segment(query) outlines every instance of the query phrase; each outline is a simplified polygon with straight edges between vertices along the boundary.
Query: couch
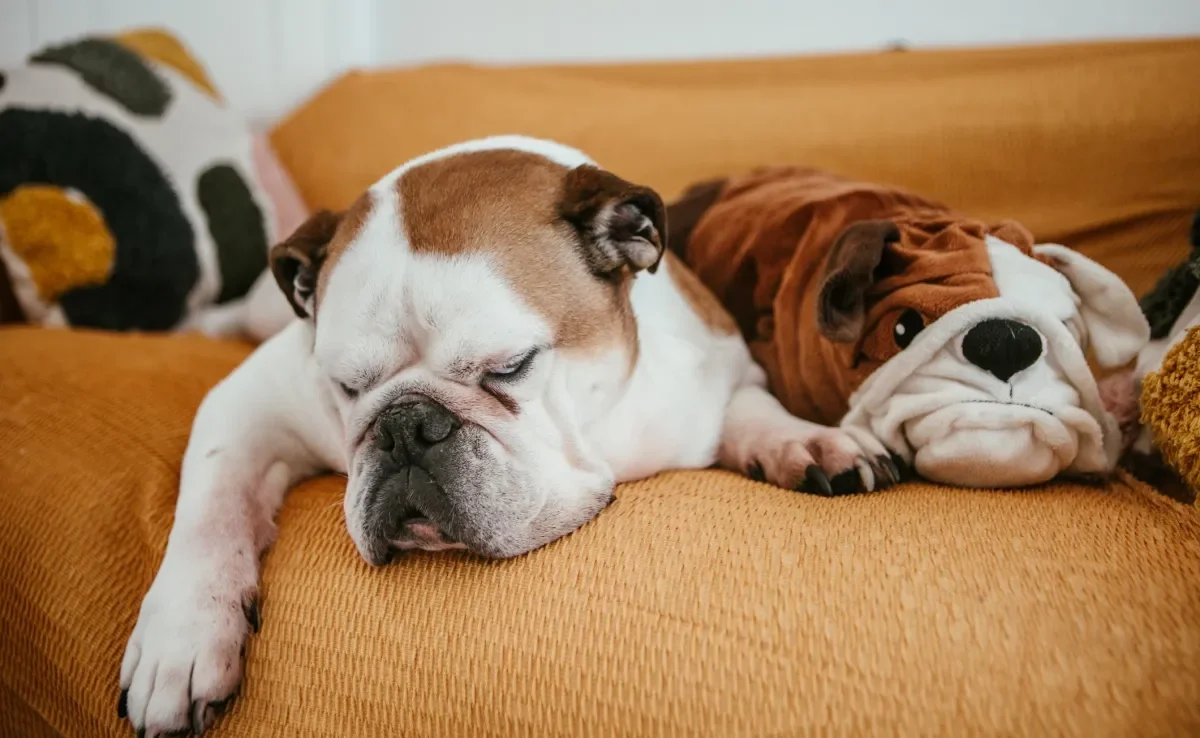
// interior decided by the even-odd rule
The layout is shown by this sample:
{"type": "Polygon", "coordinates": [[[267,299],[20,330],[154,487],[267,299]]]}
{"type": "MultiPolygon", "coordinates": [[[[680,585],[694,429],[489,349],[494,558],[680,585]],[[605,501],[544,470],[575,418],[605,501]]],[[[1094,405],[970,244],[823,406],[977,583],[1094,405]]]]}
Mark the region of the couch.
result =
{"type": "MultiPolygon", "coordinates": [[[[915,482],[877,493],[828,500],[781,490],[719,470],[668,473],[618,488],[614,504],[576,533],[514,561],[485,561],[461,553],[415,554],[376,570],[359,560],[343,527],[340,477],[316,478],[293,491],[279,515],[279,537],[262,564],[262,629],[247,648],[248,676],[236,705],[213,731],[218,736],[1015,735],[1127,736],[1200,734],[1200,514],[1121,470],[1108,485],[1051,484],[1024,490],[963,490],[915,482]]],[[[1200,201],[1200,39],[692,63],[487,69],[462,64],[347,74],[277,125],[271,139],[310,207],[346,207],[363,187],[406,158],[462,138],[510,131],[552,137],[583,148],[609,169],[673,197],[690,182],[766,163],[808,163],[920,190],[983,218],[1019,218],[1041,239],[1078,248],[1121,274],[1139,294],[1185,254],[1188,220],[1200,201]]],[[[122,649],[165,547],[191,418],[205,392],[251,351],[249,344],[200,338],[5,327],[0,338],[0,736],[121,736],[129,731],[115,714],[122,649]]]]}

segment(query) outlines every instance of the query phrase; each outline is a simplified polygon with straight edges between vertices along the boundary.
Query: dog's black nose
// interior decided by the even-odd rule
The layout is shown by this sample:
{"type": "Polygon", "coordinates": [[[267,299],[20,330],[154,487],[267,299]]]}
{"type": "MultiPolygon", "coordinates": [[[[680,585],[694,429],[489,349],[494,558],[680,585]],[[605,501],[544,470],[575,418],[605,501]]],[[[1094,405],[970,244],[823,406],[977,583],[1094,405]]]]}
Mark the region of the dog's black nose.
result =
{"type": "Polygon", "coordinates": [[[1012,376],[1034,364],[1043,353],[1043,344],[1040,334],[1033,328],[1021,322],[1005,319],[990,319],[977,324],[968,331],[963,340],[963,351],[965,358],[973,364],[987,371],[1006,383],[1012,376]]]}
{"type": "Polygon", "coordinates": [[[425,397],[402,400],[381,414],[376,426],[376,443],[381,450],[388,451],[408,464],[417,462],[429,448],[450,438],[461,425],[459,419],[441,404],[425,397]]]}

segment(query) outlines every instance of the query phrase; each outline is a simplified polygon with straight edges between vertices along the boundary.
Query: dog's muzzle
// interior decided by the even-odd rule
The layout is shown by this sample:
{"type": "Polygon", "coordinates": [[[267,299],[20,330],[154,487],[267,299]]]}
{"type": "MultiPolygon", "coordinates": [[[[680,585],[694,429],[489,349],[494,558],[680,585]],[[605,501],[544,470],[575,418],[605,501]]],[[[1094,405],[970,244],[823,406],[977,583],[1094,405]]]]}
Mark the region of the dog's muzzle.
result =
{"type": "Polygon", "coordinates": [[[437,477],[449,470],[457,435],[462,427],[461,421],[441,404],[427,397],[405,397],[382,412],[375,422],[373,430],[375,447],[382,462],[385,481],[380,485],[367,509],[368,528],[372,533],[372,550],[378,552],[379,563],[386,563],[392,548],[433,550],[463,546],[449,537],[431,517],[444,506],[439,503],[444,494],[437,477]]]}

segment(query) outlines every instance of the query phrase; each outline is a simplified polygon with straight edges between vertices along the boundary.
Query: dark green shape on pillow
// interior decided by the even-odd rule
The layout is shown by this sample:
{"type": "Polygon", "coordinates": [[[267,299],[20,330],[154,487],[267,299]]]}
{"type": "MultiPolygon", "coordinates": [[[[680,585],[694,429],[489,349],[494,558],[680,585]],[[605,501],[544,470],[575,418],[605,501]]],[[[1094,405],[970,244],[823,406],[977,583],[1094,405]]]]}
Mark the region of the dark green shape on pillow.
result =
{"type": "Polygon", "coordinates": [[[0,91],[2,91],[6,83],[6,75],[2,72],[0,72],[0,91]]]}
{"type": "Polygon", "coordinates": [[[162,116],[171,100],[171,93],[166,84],[143,58],[126,48],[111,41],[95,38],[87,38],[61,46],[48,47],[30,58],[30,63],[55,64],[64,66],[79,74],[83,81],[97,92],[113,100],[132,113],[141,116],[162,116]]]}
{"type": "Polygon", "coordinates": [[[1190,238],[1192,251],[1184,262],[1168,271],[1158,282],[1153,289],[1142,298],[1141,307],[1151,327],[1151,338],[1156,340],[1168,337],[1171,328],[1200,286],[1200,212],[1197,213],[1193,221],[1190,238]]]}
{"type": "Polygon", "coordinates": [[[162,171],[129,135],[105,120],[75,113],[11,108],[0,110],[0,198],[24,183],[41,183],[78,190],[100,211],[117,244],[110,281],[101,285],[73,289],[60,297],[60,303],[71,325],[116,330],[166,330],[175,327],[186,314],[187,298],[198,281],[200,272],[192,228],[185,216],[176,193],[162,171]]]}
{"type": "Polygon", "coordinates": [[[223,303],[246,295],[257,278],[266,268],[268,244],[263,215],[245,181],[232,166],[222,164],[213,166],[202,172],[197,181],[197,197],[206,217],[209,231],[215,243],[222,282],[221,291],[216,302],[223,303]]]}

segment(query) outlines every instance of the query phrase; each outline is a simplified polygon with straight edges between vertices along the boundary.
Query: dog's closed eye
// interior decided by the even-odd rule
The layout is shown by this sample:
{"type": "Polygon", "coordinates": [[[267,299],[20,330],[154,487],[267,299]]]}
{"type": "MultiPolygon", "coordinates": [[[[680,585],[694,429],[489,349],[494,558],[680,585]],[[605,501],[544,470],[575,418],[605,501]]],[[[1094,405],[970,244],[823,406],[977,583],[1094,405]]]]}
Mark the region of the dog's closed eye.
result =
{"type": "Polygon", "coordinates": [[[539,349],[535,348],[515,357],[504,364],[488,372],[487,380],[509,383],[518,381],[527,375],[536,358],[540,353],[539,349]]]}

